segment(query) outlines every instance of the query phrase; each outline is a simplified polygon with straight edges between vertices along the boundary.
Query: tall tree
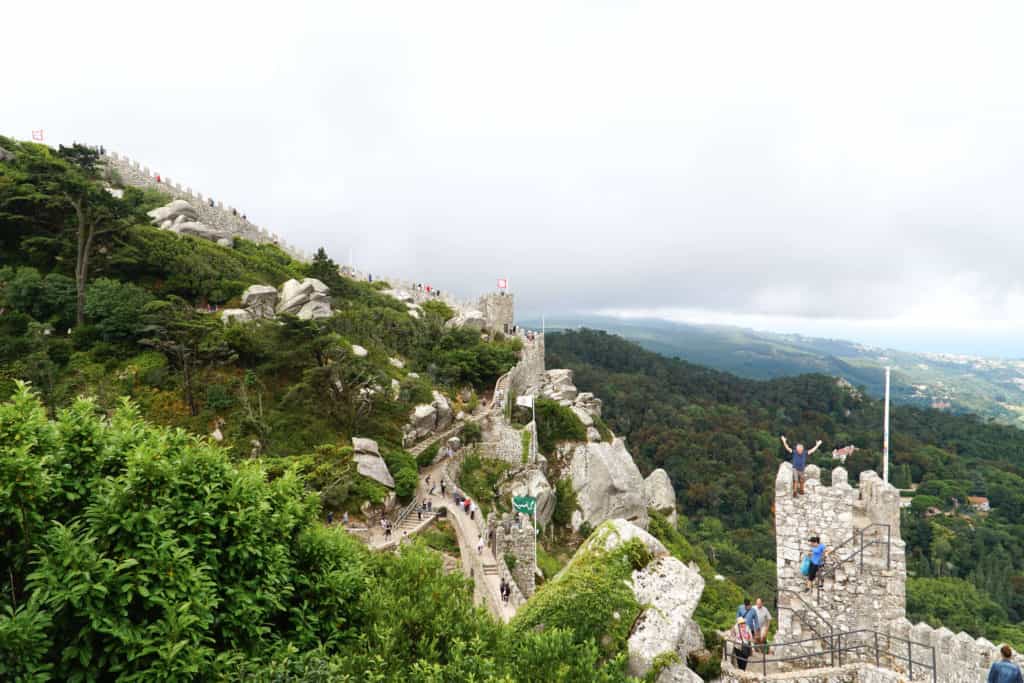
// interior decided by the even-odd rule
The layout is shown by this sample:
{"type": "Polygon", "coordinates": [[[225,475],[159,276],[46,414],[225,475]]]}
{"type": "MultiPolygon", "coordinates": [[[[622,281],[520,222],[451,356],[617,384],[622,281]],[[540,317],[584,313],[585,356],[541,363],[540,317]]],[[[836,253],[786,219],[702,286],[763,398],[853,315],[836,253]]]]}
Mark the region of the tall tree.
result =
{"type": "Polygon", "coordinates": [[[168,300],[150,302],[143,310],[146,337],[140,342],[163,352],[171,363],[182,372],[185,399],[192,416],[198,415],[198,406],[195,396],[195,374],[202,363],[226,362],[233,359],[232,352],[224,340],[223,326],[217,317],[199,312],[185,300],[172,296],[168,300]]]}

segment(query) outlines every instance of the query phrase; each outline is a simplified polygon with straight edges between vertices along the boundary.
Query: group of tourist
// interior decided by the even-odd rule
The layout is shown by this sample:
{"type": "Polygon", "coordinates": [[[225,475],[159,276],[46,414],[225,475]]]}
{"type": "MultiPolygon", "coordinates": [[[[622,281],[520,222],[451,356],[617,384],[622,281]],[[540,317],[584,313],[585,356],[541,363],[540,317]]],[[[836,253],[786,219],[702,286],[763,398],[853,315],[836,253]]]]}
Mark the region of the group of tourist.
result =
{"type": "Polygon", "coordinates": [[[416,283],[413,288],[417,291],[425,293],[430,296],[437,297],[441,297],[441,291],[435,288],[430,285],[426,285],[422,283],[416,283]]]}
{"type": "Polygon", "coordinates": [[[499,585],[500,595],[503,603],[508,604],[510,598],[511,592],[511,584],[503,578],[502,578],[499,585]]]}
{"type": "Polygon", "coordinates": [[[757,598],[755,604],[751,605],[751,601],[748,597],[737,609],[736,616],[736,622],[730,633],[730,639],[734,646],[734,654],[737,667],[745,671],[749,659],[754,650],[759,648],[765,654],[769,652],[768,637],[772,615],[763,602],[762,598],[757,598]]]}
{"type": "Polygon", "coordinates": [[[470,519],[475,521],[475,515],[478,508],[477,506],[469,497],[463,496],[461,492],[456,489],[453,493],[453,499],[456,504],[462,507],[464,512],[469,515],[470,519]]]}

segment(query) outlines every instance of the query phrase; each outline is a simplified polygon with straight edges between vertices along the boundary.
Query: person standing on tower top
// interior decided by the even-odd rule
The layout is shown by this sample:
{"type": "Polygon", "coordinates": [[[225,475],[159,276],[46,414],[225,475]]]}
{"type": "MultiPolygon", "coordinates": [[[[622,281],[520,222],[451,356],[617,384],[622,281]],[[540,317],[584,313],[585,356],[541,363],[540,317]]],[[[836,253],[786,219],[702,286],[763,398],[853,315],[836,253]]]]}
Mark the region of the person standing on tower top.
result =
{"type": "Polygon", "coordinates": [[[785,435],[781,435],[781,441],[785,450],[792,455],[793,479],[793,497],[804,494],[805,473],[808,457],[817,451],[822,444],[821,439],[817,440],[815,446],[808,451],[802,443],[798,443],[795,448],[791,448],[788,443],[785,435]]]}

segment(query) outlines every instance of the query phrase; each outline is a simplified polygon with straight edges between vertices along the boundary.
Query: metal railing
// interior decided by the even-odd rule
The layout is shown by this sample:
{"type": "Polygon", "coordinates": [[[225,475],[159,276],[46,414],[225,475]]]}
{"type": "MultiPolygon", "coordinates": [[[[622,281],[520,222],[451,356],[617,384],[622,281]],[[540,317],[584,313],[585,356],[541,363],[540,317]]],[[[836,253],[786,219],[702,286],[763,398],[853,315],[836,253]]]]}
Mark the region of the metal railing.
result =
{"type": "MultiPolygon", "coordinates": [[[[834,637],[834,628],[830,620],[821,612],[807,601],[800,593],[786,589],[778,589],[775,608],[777,613],[787,609],[796,617],[822,642],[827,644],[831,643],[834,637]],[[784,605],[780,599],[784,594],[793,597],[802,605],[803,611],[784,605]],[[816,627],[805,617],[806,613],[812,615],[820,622],[820,628],[816,627]]],[[[834,665],[834,660],[830,660],[830,664],[834,665]]]]}
{"type": "Polygon", "coordinates": [[[891,569],[891,525],[876,523],[862,528],[831,550],[831,557],[835,559],[823,566],[815,578],[815,582],[819,602],[821,601],[823,585],[826,578],[834,577],[839,568],[854,560],[859,558],[859,569],[863,571],[865,554],[868,548],[878,545],[884,545],[885,549],[886,569],[891,569]],[[884,538],[878,538],[865,542],[865,535],[872,530],[884,530],[884,538]],[[859,541],[856,548],[845,557],[839,557],[840,551],[855,541],[859,541]]]}
{"type": "Polygon", "coordinates": [[[781,643],[767,643],[761,646],[760,658],[756,658],[758,645],[754,645],[749,656],[743,657],[742,652],[737,650],[743,644],[725,638],[723,646],[723,665],[735,660],[737,668],[743,662],[742,671],[752,662],[759,667],[763,678],[767,678],[769,664],[781,664],[803,660],[813,665],[817,659],[828,657],[831,667],[842,666],[855,663],[873,663],[876,667],[896,670],[896,664],[905,665],[908,680],[913,680],[916,666],[918,673],[929,672],[932,683],[937,683],[937,665],[935,648],[927,644],[869,629],[862,629],[831,635],[826,642],[818,637],[781,643]],[[788,648],[804,650],[793,655],[781,656],[777,653],[788,648]],[[808,644],[824,642],[826,647],[807,650],[808,644]],[[769,650],[773,651],[774,656],[769,657],[769,650]]]}

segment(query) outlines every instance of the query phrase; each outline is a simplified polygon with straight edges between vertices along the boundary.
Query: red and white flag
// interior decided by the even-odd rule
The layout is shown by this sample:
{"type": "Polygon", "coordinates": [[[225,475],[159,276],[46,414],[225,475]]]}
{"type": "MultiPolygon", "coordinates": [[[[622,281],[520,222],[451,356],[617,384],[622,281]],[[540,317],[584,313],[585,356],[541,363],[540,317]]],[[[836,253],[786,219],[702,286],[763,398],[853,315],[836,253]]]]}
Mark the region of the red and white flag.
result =
{"type": "Polygon", "coordinates": [[[501,278],[497,280],[497,288],[500,289],[506,289],[508,288],[507,279],[505,278],[501,278]]]}
{"type": "Polygon", "coordinates": [[[32,130],[31,134],[33,141],[44,141],[44,129],[39,129],[37,130],[32,130]]]}

